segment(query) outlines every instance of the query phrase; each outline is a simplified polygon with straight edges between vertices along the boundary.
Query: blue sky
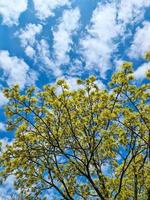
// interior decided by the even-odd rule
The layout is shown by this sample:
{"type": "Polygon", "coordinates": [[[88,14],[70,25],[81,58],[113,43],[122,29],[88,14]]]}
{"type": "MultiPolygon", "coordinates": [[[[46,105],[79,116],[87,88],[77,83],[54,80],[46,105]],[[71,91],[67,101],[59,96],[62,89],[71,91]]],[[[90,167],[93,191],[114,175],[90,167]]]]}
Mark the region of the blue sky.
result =
{"type": "MultiPolygon", "coordinates": [[[[8,143],[8,138],[12,138],[12,133],[5,132],[5,118],[2,106],[8,102],[1,92],[3,87],[7,87],[12,85],[18,83],[23,91],[28,85],[35,85],[39,88],[48,83],[52,83],[59,78],[66,78],[72,89],[76,88],[76,78],[85,78],[91,75],[96,75],[98,79],[97,83],[100,87],[104,87],[110,79],[111,75],[124,60],[134,61],[135,77],[139,83],[144,80],[145,72],[149,68],[150,63],[145,63],[143,57],[145,52],[150,49],[150,0],[60,0],[0,0],[0,130],[0,138],[4,143],[8,143]]],[[[12,188],[11,183],[13,179],[11,178],[7,187],[0,188],[4,193],[8,193],[7,189],[12,188]]]]}

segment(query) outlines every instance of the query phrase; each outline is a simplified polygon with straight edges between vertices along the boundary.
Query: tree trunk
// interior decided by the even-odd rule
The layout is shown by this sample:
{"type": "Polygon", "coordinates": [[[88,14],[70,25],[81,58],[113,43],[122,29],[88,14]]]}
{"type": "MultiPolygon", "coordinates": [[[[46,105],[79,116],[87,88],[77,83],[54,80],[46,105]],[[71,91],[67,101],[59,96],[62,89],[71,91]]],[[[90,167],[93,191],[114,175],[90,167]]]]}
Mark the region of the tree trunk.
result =
{"type": "Polygon", "coordinates": [[[138,200],[138,187],[137,174],[135,174],[134,177],[134,200],[138,200]]]}

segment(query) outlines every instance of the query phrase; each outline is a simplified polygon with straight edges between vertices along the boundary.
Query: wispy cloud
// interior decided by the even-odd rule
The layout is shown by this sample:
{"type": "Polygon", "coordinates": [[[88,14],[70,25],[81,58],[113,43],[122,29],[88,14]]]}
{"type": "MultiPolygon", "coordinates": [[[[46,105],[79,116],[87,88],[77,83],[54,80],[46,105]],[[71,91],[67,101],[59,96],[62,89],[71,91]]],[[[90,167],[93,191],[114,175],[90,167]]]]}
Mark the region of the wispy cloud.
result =
{"type": "Polygon", "coordinates": [[[9,26],[16,24],[17,26],[19,18],[22,12],[24,12],[27,8],[28,1],[26,0],[0,0],[0,15],[2,16],[3,20],[3,24],[5,24],[9,26]]]}
{"type": "Polygon", "coordinates": [[[0,123],[0,131],[5,131],[6,129],[5,128],[5,124],[1,122],[0,123]]]}
{"type": "Polygon", "coordinates": [[[48,42],[44,39],[43,39],[38,42],[37,43],[37,54],[36,56],[37,62],[41,63],[44,67],[44,71],[47,71],[52,70],[53,74],[53,75],[57,77],[62,75],[61,70],[60,71],[59,66],[54,66],[53,60],[51,58],[50,50],[48,42]]]}
{"type": "Polygon", "coordinates": [[[11,196],[17,194],[17,191],[15,190],[13,185],[15,180],[15,176],[11,175],[10,175],[3,184],[3,185],[0,186],[0,200],[9,200],[13,197],[11,196]]]}
{"type": "Polygon", "coordinates": [[[97,8],[94,10],[92,18],[90,24],[87,28],[87,34],[82,38],[80,42],[81,44],[81,53],[86,61],[87,67],[92,67],[96,68],[98,67],[103,77],[108,68],[110,68],[110,60],[112,55],[115,51],[117,46],[114,42],[114,39],[119,36],[118,35],[120,32],[120,26],[116,23],[117,11],[117,10],[114,3],[109,3],[104,5],[98,4],[97,8]]]}
{"type": "Polygon", "coordinates": [[[33,0],[34,4],[34,9],[35,7],[36,14],[39,19],[44,20],[50,16],[53,16],[54,14],[54,10],[59,7],[67,5],[69,5],[69,0],[43,0],[45,1],[41,0],[33,0]]]}
{"type": "Polygon", "coordinates": [[[34,49],[36,42],[36,36],[41,33],[42,29],[42,25],[38,24],[37,25],[35,24],[31,24],[31,23],[27,25],[26,26],[25,28],[20,30],[20,31],[16,33],[16,36],[18,36],[21,42],[21,45],[25,50],[26,55],[30,57],[31,58],[33,58],[35,56],[36,52],[35,51],[35,47],[34,49]]]}
{"type": "Polygon", "coordinates": [[[8,101],[8,100],[4,95],[2,91],[0,89],[0,107],[1,107],[7,103],[8,101]]]}
{"type": "Polygon", "coordinates": [[[139,67],[135,70],[134,75],[135,79],[141,79],[141,80],[145,78],[146,77],[146,73],[148,70],[149,69],[150,71],[150,61],[149,63],[145,63],[139,67]]]}
{"type": "Polygon", "coordinates": [[[144,17],[145,9],[146,8],[150,6],[150,1],[148,0],[121,0],[118,5],[117,8],[118,6],[118,19],[122,24],[126,26],[128,24],[132,25],[134,23],[138,22],[144,17]]]}
{"type": "Polygon", "coordinates": [[[68,53],[69,53],[71,49],[71,45],[73,44],[72,38],[75,34],[79,27],[80,13],[80,12],[78,8],[74,8],[76,9],[72,9],[64,11],[62,18],[60,20],[59,25],[54,28],[53,33],[54,41],[53,39],[54,44],[53,46],[54,54],[54,58],[56,65],[60,66],[61,64],[65,64],[69,62],[70,61],[68,53]]]}
{"type": "Polygon", "coordinates": [[[150,48],[150,22],[146,22],[146,20],[142,25],[142,27],[138,27],[134,36],[134,38],[131,46],[128,52],[128,55],[132,58],[137,58],[144,57],[145,52],[149,50],[150,48]]]}
{"type": "Polygon", "coordinates": [[[15,84],[19,84],[21,88],[24,88],[25,84],[26,85],[34,84],[37,78],[35,72],[32,70],[30,68],[24,61],[23,59],[19,59],[18,57],[14,56],[10,56],[9,52],[7,51],[0,51],[0,69],[4,70],[3,71],[2,79],[10,86],[15,84]]]}

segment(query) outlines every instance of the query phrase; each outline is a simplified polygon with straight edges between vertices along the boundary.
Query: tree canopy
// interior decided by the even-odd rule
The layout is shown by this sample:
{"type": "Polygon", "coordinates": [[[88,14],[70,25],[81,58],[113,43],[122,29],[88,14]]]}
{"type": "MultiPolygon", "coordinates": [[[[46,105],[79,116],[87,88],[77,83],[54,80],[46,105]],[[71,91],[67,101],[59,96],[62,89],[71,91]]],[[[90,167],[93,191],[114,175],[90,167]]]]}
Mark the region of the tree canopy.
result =
{"type": "MultiPolygon", "coordinates": [[[[121,70],[114,73],[108,87],[103,89],[99,88],[95,82],[96,78],[92,76],[86,80],[77,80],[81,87],[75,90],[70,90],[65,80],[59,80],[55,85],[45,85],[42,91],[38,92],[34,87],[29,87],[24,93],[20,92],[18,85],[4,90],[5,96],[9,99],[9,103],[5,107],[6,114],[8,119],[7,130],[15,130],[15,137],[11,145],[7,145],[0,158],[1,168],[1,176],[4,181],[10,175],[16,175],[15,186],[26,199],[42,199],[48,190],[52,199],[60,199],[73,200],[77,199],[90,200],[98,199],[105,200],[150,200],[150,100],[150,83],[139,85],[134,78],[134,71],[130,62],[125,62],[122,66],[121,70]]],[[[150,76],[149,70],[146,77],[150,76]]],[[[148,53],[146,59],[150,59],[148,53]]]]}

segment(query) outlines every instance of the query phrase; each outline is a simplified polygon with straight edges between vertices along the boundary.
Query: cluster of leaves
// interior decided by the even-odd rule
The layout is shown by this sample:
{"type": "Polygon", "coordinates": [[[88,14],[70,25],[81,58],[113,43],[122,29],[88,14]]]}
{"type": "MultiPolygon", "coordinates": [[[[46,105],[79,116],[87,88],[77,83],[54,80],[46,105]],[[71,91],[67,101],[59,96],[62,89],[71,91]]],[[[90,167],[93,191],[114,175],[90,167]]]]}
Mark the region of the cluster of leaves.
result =
{"type": "Polygon", "coordinates": [[[132,64],[127,62],[122,65],[122,69],[114,74],[110,83],[111,90],[99,89],[95,82],[95,77],[91,77],[85,81],[79,80],[77,83],[82,85],[81,89],[71,91],[64,80],[60,80],[54,85],[46,85],[41,92],[36,92],[34,87],[28,88],[24,94],[21,94],[17,85],[9,89],[4,90],[5,96],[9,99],[9,103],[5,108],[8,119],[8,130],[15,130],[15,137],[12,145],[8,145],[2,155],[0,160],[2,168],[1,172],[1,176],[5,179],[12,174],[16,176],[15,186],[26,199],[42,199],[43,191],[52,191],[56,199],[64,199],[68,200],[81,199],[121,200],[138,199],[144,200],[150,198],[150,110],[149,97],[150,84],[144,84],[138,87],[134,81],[132,64]]]}

